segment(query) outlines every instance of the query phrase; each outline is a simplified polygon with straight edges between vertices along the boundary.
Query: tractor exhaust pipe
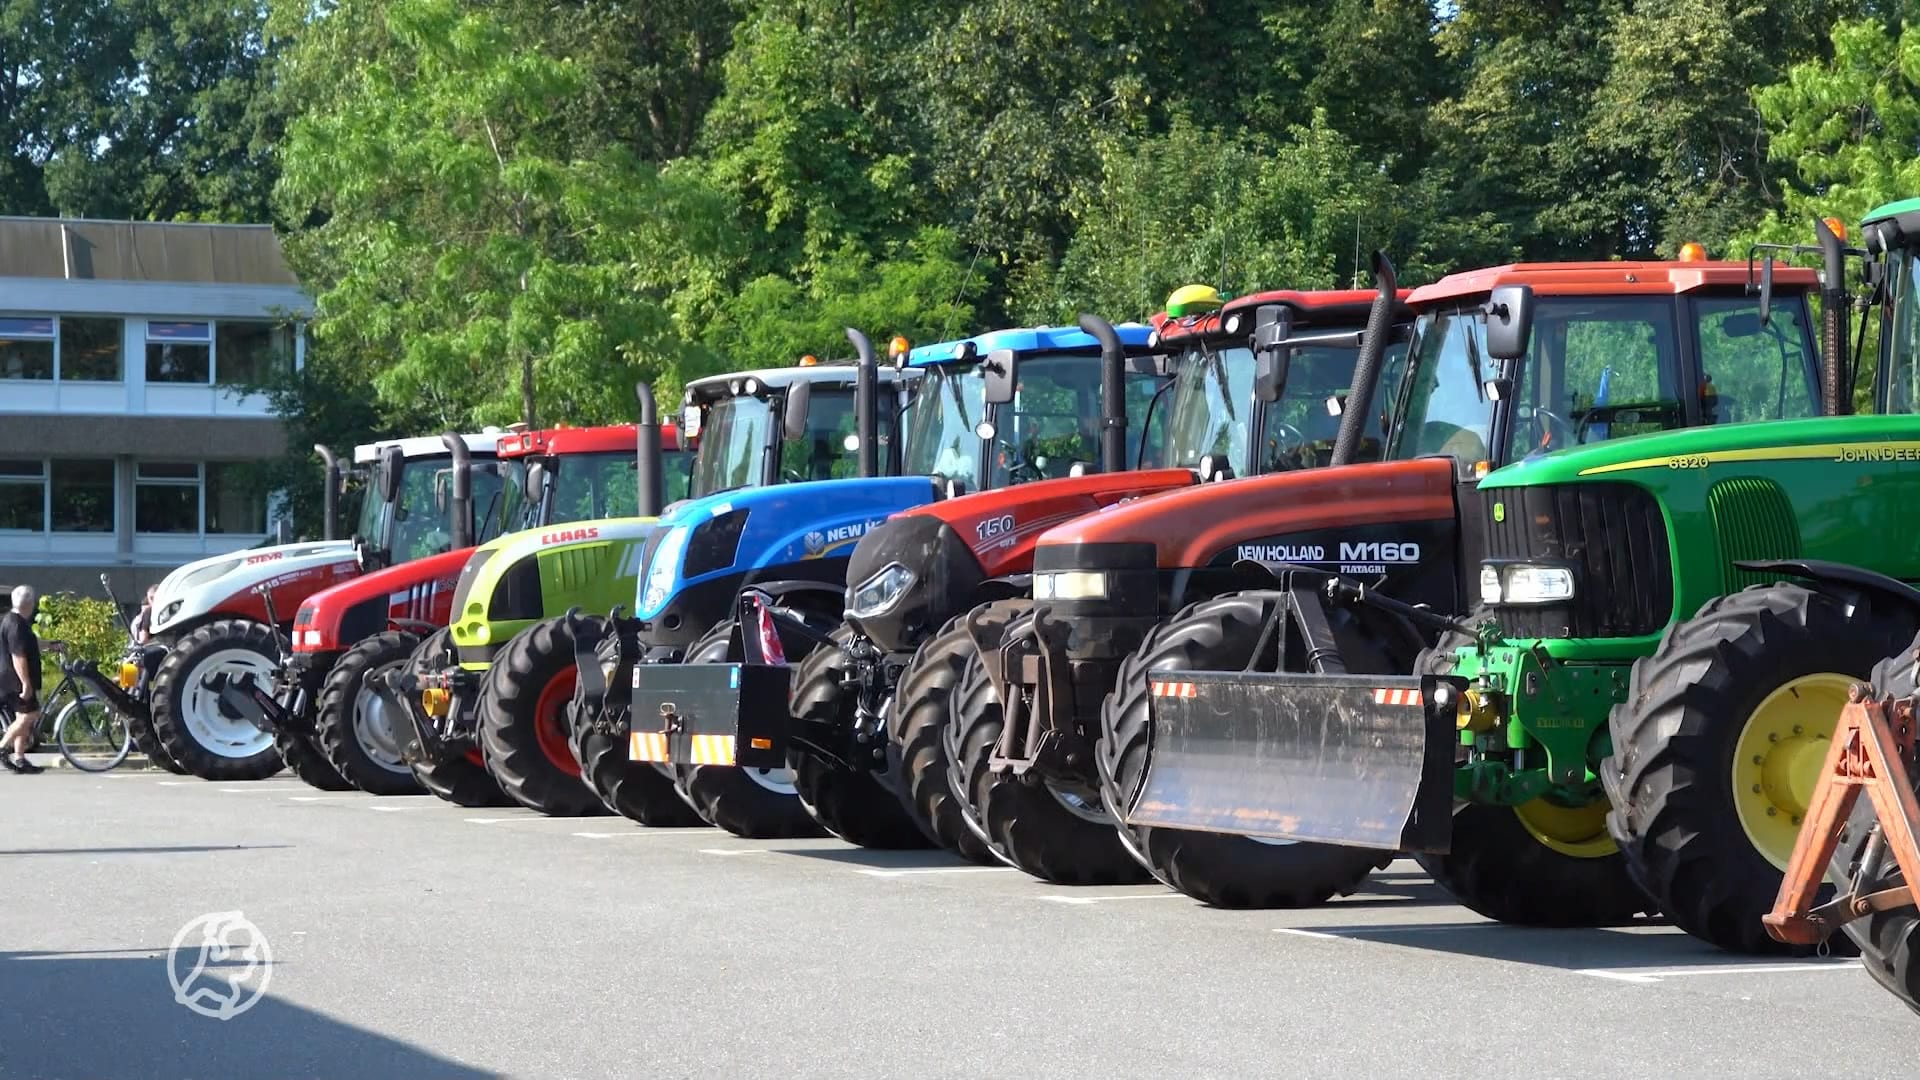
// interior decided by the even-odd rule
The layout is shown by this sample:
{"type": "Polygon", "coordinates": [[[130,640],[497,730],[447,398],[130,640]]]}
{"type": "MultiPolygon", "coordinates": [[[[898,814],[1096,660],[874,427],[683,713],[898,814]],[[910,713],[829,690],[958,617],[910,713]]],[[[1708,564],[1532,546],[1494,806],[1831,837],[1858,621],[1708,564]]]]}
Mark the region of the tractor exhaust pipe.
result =
{"type": "Polygon", "coordinates": [[[1845,246],[1824,220],[1815,219],[1815,234],[1824,259],[1825,269],[1821,291],[1821,368],[1823,408],[1824,415],[1846,415],[1852,412],[1852,376],[1846,369],[1849,352],[1847,314],[1852,300],[1845,281],[1845,246]]]}
{"type": "Polygon", "coordinates": [[[313,448],[324,462],[323,525],[323,538],[328,541],[337,540],[339,511],[338,500],[342,477],[337,455],[330,447],[316,443],[313,448]]]}
{"type": "Polygon", "coordinates": [[[878,412],[878,363],[870,341],[864,333],[854,327],[846,327],[846,336],[855,348],[857,357],[855,396],[858,446],[856,456],[859,477],[868,478],[880,475],[877,442],[878,412]]]}
{"type": "Polygon", "coordinates": [[[471,456],[465,440],[457,433],[443,433],[442,439],[452,455],[452,503],[450,508],[452,549],[456,550],[474,546],[471,507],[471,456]]]}
{"type": "Polygon", "coordinates": [[[1374,391],[1378,382],[1391,330],[1398,291],[1395,269],[1384,252],[1376,250],[1371,258],[1378,292],[1371,308],[1354,370],[1354,378],[1344,410],[1329,463],[1337,466],[1351,462],[1359,447],[1364,429],[1369,419],[1374,391]]]}
{"type": "Polygon", "coordinates": [[[1126,469],[1127,421],[1125,402],[1126,352],[1111,324],[1099,315],[1083,313],[1078,316],[1079,328],[1100,342],[1101,376],[1101,424],[1100,469],[1104,472],[1118,472],[1126,469]]]}
{"type": "Polygon", "coordinates": [[[660,423],[656,402],[649,383],[642,381],[635,384],[635,392],[638,408],[636,447],[637,517],[659,517],[664,505],[663,454],[660,423]]]}

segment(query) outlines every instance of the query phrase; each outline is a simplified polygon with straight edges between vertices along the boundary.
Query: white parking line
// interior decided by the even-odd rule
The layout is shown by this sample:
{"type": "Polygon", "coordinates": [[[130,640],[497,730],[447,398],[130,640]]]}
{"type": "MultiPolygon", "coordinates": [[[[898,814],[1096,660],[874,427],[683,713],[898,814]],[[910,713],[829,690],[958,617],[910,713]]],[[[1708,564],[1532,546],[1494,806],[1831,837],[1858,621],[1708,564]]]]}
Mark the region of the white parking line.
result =
{"type": "Polygon", "coordinates": [[[769,853],[771,849],[704,849],[698,849],[699,853],[720,856],[734,856],[769,853]]]}
{"type": "Polygon", "coordinates": [[[1274,928],[1272,932],[1319,939],[1364,943],[1372,942],[1375,935],[1392,934],[1452,933],[1467,929],[1497,928],[1504,924],[1488,922],[1417,926],[1390,926],[1370,927],[1344,931],[1326,931],[1286,927],[1274,928]]]}
{"type": "Polygon", "coordinates": [[[339,794],[332,795],[289,796],[289,801],[307,803],[329,801],[337,801],[358,800],[366,797],[361,794],[339,794]]]}
{"type": "Polygon", "coordinates": [[[387,805],[371,804],[365,808],[373,811],[380,812],[403,812],[413,810],[425,808],[417,805],[411,806],[387,805]]]}
{"type": "Polygon", "coordinates": [[[920,875],[954,874],[1000,872],[1021,872],[1017,867],[993,866],[957,866],[951,867],[916,868],[894,869],[859,868],[854,871],[867,876],[882,877],[896,877],[920,875]]]}
{"type": "Polygon", "coordinates": [[[257,785],[250,785],[242,787],[232,786],[223,786],[216,789],[221,792],[228,793],[254,793],[283,794],[289,791],[309,791],[314,789],[307,785],[279,785],[275,786],[257,785]]]}
{"type": "Polygon", "coordinates": [[[1074,905],[1090,905],[1110,902],[1148,900],[1183,899],[1185,894],[1170,891],[1162,893],[1086,897],[1061,894],[1044,894],[1034,898],[1039,900],[1074,905]]]}
{"type": "Polygon", "coordinates": [[[506,817],[469,817],[462,819],[466,822],[481,825],[489,825],[523,823],[552,823],[564,825],[577,826],[581,819],[569,817],[551,817],[543,815],[531,814],[530,815],[506,817]]]}
{"type": "Polygon", "coordinates": [[[1588,969],[1572,969],[1574,974],[1637,984],[1659,983],[1672,978],[1691,976],[1737,975],[1858,970],[1859,961],[1850,959],[1821,962],[1793,963],[1759,963],[1710,967],[1677,967],[1630,970],[1588,969]]]}
{"type": "Polygon", "coordinates": [[[604,832],[578,831],[571,833],[571,836],[595,839],[603,839],[637,837],[655,837],[672,835],[672,830],[653,830],[637,827],[629,831],[621,832],[604,832]]]}

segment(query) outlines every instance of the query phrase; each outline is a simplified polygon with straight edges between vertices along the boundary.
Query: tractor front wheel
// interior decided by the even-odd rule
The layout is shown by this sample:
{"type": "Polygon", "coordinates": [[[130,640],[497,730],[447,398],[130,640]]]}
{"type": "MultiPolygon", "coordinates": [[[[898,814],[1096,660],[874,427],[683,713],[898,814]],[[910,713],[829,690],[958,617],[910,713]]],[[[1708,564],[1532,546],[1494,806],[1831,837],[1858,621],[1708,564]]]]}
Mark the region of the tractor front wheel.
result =
{"type": "MultiPolygon", "coordinates": [[[[527,808],[558,818],[607,814],[606,805],[582,779],[580,767],[568,745],[567,716],[577,676],[572,622],[563,617],[541,620],[514,637],[490,666],[479,706],[479,737],[488,769],[510,797],[527,808]]],[[[581,621],[592,627],[600,621],[589,616],[581,621]]]]}
{"type": "Polygon", "coordinates": [[[404,666],[421,641],[414,633],[388,630],[355,644],[329,669],[318,696],[315,722],[318,742],[330,764],[356,788],[378,796],[420,794],[423,789],[402,755],[402,748],[410,737],[410,719],[395,712],[397,703],[367,685],[367,680],[404,666]]]}
{"type": "Polygon", "coordinates": [[[277,731],[275,735],[275,747],[287,769],[304,782],[321,791],[338,792],[355,790],[354,786],[333,767],[315,741],[307,735],[286,731],[277,731]]]}
{"type": "MultiPolygon", "coordinates": [[[[577,694],[569,718],[571,749],[588,784],[611,811],[637,823],[651,827],[686,827],[706,824],[676,789],[671,772],[655,764],[630,760],[629,739],[591,728],[588,718],[580,715],[581,699],[577,694]]],[[[606,633],[596,647],[596,657],[604,671],[612,668],[619,641],[612,633],[606,633]]]]}
{"type": "MultiPolygon", "coordinates": [[[[739,837],[753,839],[819,837],[824,833],[801,802],[791,769],[750,769],[733,766],[677,765],[674,772],[677,791],[709,823],[739,837]]],[[[738,661],[731,647],[732,621],[722,621],[688,648],[682,663],[724,663],[738,661]]]]}
{"type": "Polygon", "coordinates": [[[161,662],[154,677],[151,704],[155,732],[166,752],[191,775],[207,780],[236,781],[264,779],[284,769],[272,735],[229,707],[208,682],[215,674],[248,675],[263,685],[272,681],[279,652],[273,628],[248,618],[223,619],[204,625],[181,638],[161,662]]]}
{"type": "MultiPolygon", "coordinates": [[[[1910,905],[1892,910],[1877,912],[1844,925],[1848,939],[1859,949],[1863,966],[1875,981],[1906,1004],[1909,1009],[1920,1015],[1920,908],[1910,905]]],[[[1872,675],[1873,700],[1912,698],[1920,689],[1920,637],[1906,651],[1878,663],[1872,675]]],[[[1850,836],[1863,836],[1874,826],[1876,815],[1870,798],[1859,799],[1846,827],[1850,836]]],[[[1848,881],[1852,874],[1849,845],[1843,843],[1832,860],[1830,878],[1848,881]]],[[[1870,884],[1876,891],[1903,887],[1907,882],[1890,857],[1884,861],[1891,868],[1886,877],[1870,884]]],[[[1920,777],[1915,777],[1916,786],[1920,788],[1920,777]]]]}
{"type": "MultiPolygon", "coordinates": [[[[966,802],[956,794],[951,777],[946,732],[951,721],[954,692],[978,647],[962,615],[953,618],[917,650],[902,672],[891,708],[889,726],[900,776],[912,809],[941,846],[978,865],[997,865],[1001,862],[981,833],[968,823],[966,802]]],[[[1026,606],[1026,601],[996,601],[980,609],[979,626],[996,642],[1008,620],[1026,606]]]]}
{"type": "MultiPolygon", "coordinates": [[[[1282,841],[1201,831],[1123,825],[1136,849],[1163,883],[1207,905],[1224,908],[1295,908],[1319,905],[1335,895],[1348,895],[1391,857],[1373,850],[1318,843],[1282,841]]],[[[1152,747],[1151,672],[1173,670],[1244,671],[1253,659],[1261,629],[1284,598],[1268,591],[1229,594],[1193,604],[1151,631],[1139,647],[1121,662],[1116,685],[1102,709],[1102,737],[1095,754],[1102,774],[1102,800],[1117,823],[1144,786],[1152,747]]]]}
{"type": "MultiPolygon", "coordinates": [[[[415,761],[409,763],[411,771],[424,790],[452,804],[468,808],[508,807],[512,802],[487,770],[479,750],[475,747],[459,757],[438,763],[415,761]]],[[[415,676],[446,671],[457,664],[457,657],[451,641],[451,629],[443,627],[427,637],[416,648],[408,660],[408,668],[415,676]]]]}
{"type": "MultiPolygon", "coordinates": [[[[1760,918],[1770,910],[1850,684],[1870,678],[1873,661],[1904,646],[1917,630],[1909,613],[1847,602],[1796,583],[1752,587],[1708,602],[1693,618],[1670,627],[1653,654],[1634,662],[1626,701],[1614,707],[1609,719],[1613,750],[1600,769],[1612,806],[1607,824],[1641,886],[1676,926],[1732,952],[1805,956],[1817,947],[1785,945],[1767,936],[1760,918]]],[[[1834,934],[1827,944],[1852,950],[1845,935],[1834,934]]],[[[1832,898],[1828,884],[1817,902],[1832,898]]]]}
{"type": "MultiPolygon", "coordinates": [[[[787,755],[797,795],[806,812],[827,832],[853,845],[874,849],[925,849],[935,842],[914,819],[903,800],[886,785],[886,777],[871,770],[851,768],[796,747],[787,755]]],[[[857,720],[857,699],[845,682],[850,664],[848,649],[854,631],[843,625],[830,632],[834,646],[814,648],[794,671],[789,714],[817,729],[831,730],[836,737],[850,734],[857,720]]]]}
{"type": "Polygon", "coordinates": [[[1462,905],[1490,919],[1510,924],[1549,927],[1598,927],[1625,924],[1653,906],[1631,878],[1604,824],[1608,805],[1602,800],[1577,808],[1563,807],[1543,797],[1517,807],[1469,804],[1453,812],[1450,850],[1447,854],[1416,853],[1416,861],[1462,905]]]}
{"type": "MultiPolygon", "coordinates": [[[[1078,790],[1046,778],[1037,782],[991,772],[989,762],[1004,725],[1002,704],[983,657],[977,651],[970,654],[956,690],[946,749],[950,757],[950,783],[968,800],[996,855],[1035,877],[1058,885],[1104,885],[1133,884],[1149,880],[1149,874],[1125,844],[1094,792],[1078,790]]],[[[1007,626],[1008,637],[1017,631],[1018,617],[1007,626]]]]}

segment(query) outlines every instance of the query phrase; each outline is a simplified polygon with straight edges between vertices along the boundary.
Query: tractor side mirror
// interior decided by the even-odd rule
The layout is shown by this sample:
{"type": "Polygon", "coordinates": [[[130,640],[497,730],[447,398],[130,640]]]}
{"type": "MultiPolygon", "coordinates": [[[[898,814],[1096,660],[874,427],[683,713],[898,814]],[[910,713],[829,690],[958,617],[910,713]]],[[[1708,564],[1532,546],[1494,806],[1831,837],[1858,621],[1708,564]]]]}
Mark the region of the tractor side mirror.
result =
{"type": "Polygon", "coordinates": [[[786,441],[795,442],[806,440],[808,432],[808,416],[810,407],[811,383],[805,380],[797,380],[786,389],[783,410],[783,436],[786,441]]]}
{"type": "Polygon", "coordinates": [[[1017,355],[1012,349],[999,349],[991,352],[982,365],[984,380],[984,398],[987,405],[1000,405],[1012,402],[1015,394],[1015,371],[1017,364],[1017,355]]]}
{"type": "Polygon", "coordinates": [[[1758,302],[1758,318],[1760,327],[1770,326],[1770,313],[1773,291],[1774,269],[1774,257],[1769,253],[1762,260],[1760,291],[1758,302]]]}
{"type": "Polygon", "coordinates": [[[1278,401],[1283,394],[1290,366],[1291,350],[1286,343],[1291,331],[1291,311],[1283,305],[1263,305],[1256,310],[1253,343],[1255,359],[1255,391],[1260,400],[1267,403],[1278,401]]]}
{"type": "Polygon", "coordinates": [[[436,513],[443,517],[447,514],[449,507],[452,474],[450,470],[439,470],[434,473],[433,486],[433,496],[436,513]]]}
{"type": "Polygon", "coordinates": [[[1493,289],[1485,309],[1487,318],[1485,344],[1487,354],[1495,360],[1509,361],[1522,359],[1528,350],[1535,308],[1535,299],[1531,286],[1520,284],[1499,286],[1493,289]]]}
{"type": "Polygon", "coordinates": [[[549,474],[544,464],[536,461],[529,464],[526,473],[526,488],[531,499],[537,500],[543,496],[549,479],[549,474]]]}
{"type": "Polygon", "coordinates": [[[376,467],[376,488],[382,502],[393,503],[397,498],[404,462],[404,454],[398,445],[389,445],[381,450],[376,467]]]}

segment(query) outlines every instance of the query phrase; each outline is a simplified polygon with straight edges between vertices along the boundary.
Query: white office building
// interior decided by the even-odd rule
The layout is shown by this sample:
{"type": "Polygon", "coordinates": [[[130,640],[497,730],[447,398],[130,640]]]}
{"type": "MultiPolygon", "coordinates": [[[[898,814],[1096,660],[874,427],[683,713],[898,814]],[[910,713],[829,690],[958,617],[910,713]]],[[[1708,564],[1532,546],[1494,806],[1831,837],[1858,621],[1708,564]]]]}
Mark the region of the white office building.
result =
{"type": "Polygon", "coordinates": [[[283,454],[286,436],[263,395],[241,391],[273,369],[303,364],[311,303],[286,265],[271,227],[0,217],[0,583],[29,582],[45,593],[63,589],[98,596],[100,572],[108,571],[125,601],[183,562],[261,543],[275,530],[275,502],[261,484],[257,463],[283,454]]]}

